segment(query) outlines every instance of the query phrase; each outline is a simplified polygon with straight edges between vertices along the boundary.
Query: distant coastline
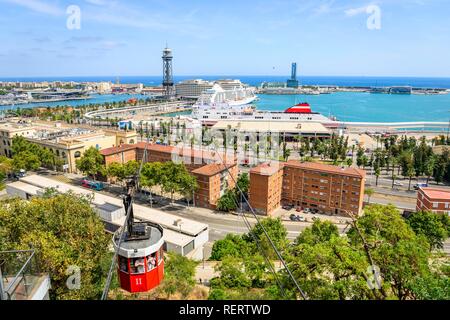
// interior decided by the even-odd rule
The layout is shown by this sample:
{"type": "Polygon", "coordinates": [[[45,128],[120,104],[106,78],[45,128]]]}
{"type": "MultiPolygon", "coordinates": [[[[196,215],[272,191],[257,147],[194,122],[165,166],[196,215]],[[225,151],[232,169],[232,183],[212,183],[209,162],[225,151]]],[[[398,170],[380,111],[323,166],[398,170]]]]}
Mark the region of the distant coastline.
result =
{"type": "MultiPolygon", "coordinates": [[[[417,88],[441,88],[450,89],[450,77],[376,77],[354,76],[303,76],[299,75],[298,79],[302,85],[350,86],[359,87],[409,86],[417,88]]],[[[79,77],[75,76],[73,77],[0,77],[0,81],[6,82],[7,81],[33,82],[44,81],[61,81],[92,82],[109,81],[115,83],[118,79],[122,84],[142,83],[146,86],[156,86],[160,85],[162,80],[161,76],[93,76],[79,77]]],[[[284,76],[275,76],[269,75],[265,76],[223,75],[188,75],[186,76],[174,76],[174,82],[190,79],[198,79],[211,80],[228,78],[233,79],[239,79],[244,83],[254,86],[258,86],[263,82],[285,82],[289,77],[288,75],[284,76]]]]}

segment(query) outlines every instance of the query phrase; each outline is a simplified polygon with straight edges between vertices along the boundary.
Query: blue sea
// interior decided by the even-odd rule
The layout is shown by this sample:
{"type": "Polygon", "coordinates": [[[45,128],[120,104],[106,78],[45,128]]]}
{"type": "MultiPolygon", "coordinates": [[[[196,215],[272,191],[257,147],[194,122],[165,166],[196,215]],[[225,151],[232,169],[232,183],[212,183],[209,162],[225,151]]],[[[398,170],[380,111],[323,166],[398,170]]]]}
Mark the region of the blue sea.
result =
{"type": "MultiPolygon", "coordinates": [[[[307,102],[311,104],[312,110],[327,115],[332,115],[343,121],[364,121],[377,122],[400,121],[448,121],[450,117],[450,94],[444,95],[397,95],[343,92],[320,95],[259,95],[260,100],[255,103],[258,109],[275,111],[283,110],[299,102],[307,102]]],[[[450,88],[450,78],[415,78],[393,77],[309,77],[305,76],[298,78],[302,84],[313,85],[360,86],[366,87],[375,86],[390,86],[405,85],[424,88],[450,88]]],[[[209,80],[228,78],[233,79],[239,79],[243,82],[256,87],[264,81],[273,82],[284,82],[289,76],[177,76],[173,78],[175,82],[187,79],[199,78],[209,80]]],[[[24,108],[39,106],[73,105],[74,106],[89,103],[100,103],[108,101],[115,101],[126,100],[132,97],[145,98],[147,96],[135,95],[101,95],[85,100],[20,105],[19,107],[24,108]]],[[[74,81],[78,82],[91,81],[117,81],[115,76],[104,77],[100,77],[16,78],[0,78],[0,81],[74,81]]],[[[120,77],[120,83],[143,83],[148,86],[161,84],[161,77],[155,76],[147,77],[120,77]]],[[[0,109],[12,108],[10,106],[4,106],[0,109]]]]}
{"type": "MultiPolygon", "coordinates": [[[[298,79],[301,84],[310,85],[325,85],[348,86],[361,86],[365,87],[378,86],[409,86],[425,88],[445,88],[450,89],[450,78],[416,77],[376,77],[354,76],[299,76],[298,79]]],[[[142,83],[147,86],[160,85],[162,80],[161,76],[100,76],[78,77],[74,77],[4,77],[0,77],[0,81],[20,81],[24,82],[43,81],[66,81],[85,82],[108,81],[115,82],[119,78],[120,83],[142,83]]],[[[260,76],[228,75],[187,75],[183,76],[174,76],[174,82],[190,79],[203,79],[207,80],[226,79],[239,79],[243,82],[253,86],[257,86],[264,82],[285,82],[289,77],[288,75],[284,76],[272,76],[274,75],[260,76]]]]}

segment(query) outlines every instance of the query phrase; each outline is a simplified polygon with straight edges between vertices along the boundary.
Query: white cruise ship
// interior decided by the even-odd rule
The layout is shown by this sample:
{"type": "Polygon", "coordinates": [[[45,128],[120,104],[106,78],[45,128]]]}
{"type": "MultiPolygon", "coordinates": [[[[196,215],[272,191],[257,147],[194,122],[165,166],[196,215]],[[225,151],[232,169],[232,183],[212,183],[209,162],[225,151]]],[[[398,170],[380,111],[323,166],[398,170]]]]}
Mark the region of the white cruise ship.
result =
{"type": "Polygon", "coordinates": [[[250,121],[273,121],[296,122],[312,122],[321,123],[329,127],[336,127],[338,123],[335,118],[329,118],[317,112],[312,112],[309,104],[304,102],[288,108],[284,111],[259,111],[252,105],[233,105],[222,102],[223,103],[212,103],[209,101],[199,99],[193,107],[191,117],[207,125],[212,125],[222,120],[234,120],[241,121],[245,120],[250,121]]]}
{"type": "Polygon", "coordinates": [[[254,88],[245,87],[245,86],[234,87],[228,90],[224,90],[220,84],[215,83],[212,88],[204,91],[197,100],[196,105],[209,105],[214,106],[218,105],[223,104],[231,106],[239,106],[248,104],[254,101],[258,97],[256,97],[254,88]]]}

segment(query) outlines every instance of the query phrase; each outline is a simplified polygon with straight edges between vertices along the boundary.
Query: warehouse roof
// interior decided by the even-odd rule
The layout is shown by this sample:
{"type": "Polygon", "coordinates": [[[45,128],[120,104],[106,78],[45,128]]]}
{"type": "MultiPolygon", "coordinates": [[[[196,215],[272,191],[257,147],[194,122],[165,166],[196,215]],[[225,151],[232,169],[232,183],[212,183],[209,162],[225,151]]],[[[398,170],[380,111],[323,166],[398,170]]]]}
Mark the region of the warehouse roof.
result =
{"type": "Polygon", "coordinates": [[[275,121],[262,121],[222,120],[224,121],[219,121],[211,127],[214,129],[224,130],[229,128],[236,130],[252,132],[256,131],[261,132],[280,132],[303,133],[330,134],[330,131],[326,128],[321,123],[307,122],[299,123],[301,122],[275,121]]]}

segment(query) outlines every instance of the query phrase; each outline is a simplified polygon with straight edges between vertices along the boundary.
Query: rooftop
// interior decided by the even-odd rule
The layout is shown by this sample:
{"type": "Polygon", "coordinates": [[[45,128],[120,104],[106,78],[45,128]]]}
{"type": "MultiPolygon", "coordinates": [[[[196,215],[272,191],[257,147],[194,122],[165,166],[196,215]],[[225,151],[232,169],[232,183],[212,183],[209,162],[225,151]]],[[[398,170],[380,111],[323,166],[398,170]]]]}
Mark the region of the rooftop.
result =
{"type": "Polygon", "coordinates": [[[124,144],[119,146],[107,148],[100,151],[100,152],[103,156],[107,156],[112,155],[117,153],[126,151],[136,149],[136,145],[134,144],[124,144]]]}
{"type": "MultiPolygon", "coordinates": [[[[135,204],[134,207],[134,218],[148,221],[159,224],[164,228],[179,231],[185,234],[195,236],[208,228],[208,225],[184,218],[181,218],[175,215],[144,206],[135,204]],[[181,220],[178,226],[175,223],[177,220],[181,220]]],[[[67,192],[70,190],[77,194],[94,194],[94,202],[98,204],[105,203],[113,204],[119,206],[123,206],[122,199],[118,197],[114,197],[95,192],[89,189],[74,186],[39,175],[29,175],[20,179],[20,181],[31,184],[38,187],[45,188],[55,187],[60,192],[67,192]]]]}
{"type": "Polygon", "coordinates": [[[360,169],[351,167],[343,167],[325,164],[313,162],[300,162],[296,160],[290,160],[284,164],[288,167],[294,167],[301,168],[307,170],[311,170],[325,172],[334,174],[355,176],[362,178],[366,177],[366,172],[360,169]]]}
{"type": "Polygon", "coordinates": [[[434,200],[445,200],[450,201],[450,190],[448,189],[439,188],[429,187],[424,187],[419,189],[425,194],[426,198],[427,197],[434,200]]]}
{"type": "Polygon", "coordinates": [[[214,129],[224,130],[229,128],[235,130],[246,131],[251,132],[255,131],[264,132],[281,132],[304,133],[327,134],[331,132],[320,123],[305,123],[282,121],[255,121],[233,120],[224,120],[220,121],[213,125],[214,129]]]}
{"type": "Polygon", "coordinates": [[[279,162],[273,161],[274,162],[269,162],[263,163],[255,167],[253,167],[250,171],[250,173],[270,176],[276,173],[281,169],[283,168],[284,164],[283,162],[279,162]]]}
{"type": "MultiPolygon", "coordinates": [[[[221,163],[225,161],[230,164],[235,162],[232,157],[232,160],[226,161],[227,158],[230,159],[230,157],[226,157],[224,154],[212,151],[196,149],[195,148],[183,147],[171,146],[149,143],[147,149],[149,151],[155,151],[164,153],[168,153],[182,157],[187,157],[203,159],[206,162],[216,162],[221,163]]],[[[145,149],[147,143],[143,142],[140,142],[135,145],[139,149],[145,149]]]]}
{"type": "Polygon", "coordinates": [[[226,164],[228,165],[217,163],[212,163],[203,166],[192,171],[192,173],[200,175],[208,176],[212,176],[224,171],[225,170],[232,167],[237,164],[226,164]]]}

